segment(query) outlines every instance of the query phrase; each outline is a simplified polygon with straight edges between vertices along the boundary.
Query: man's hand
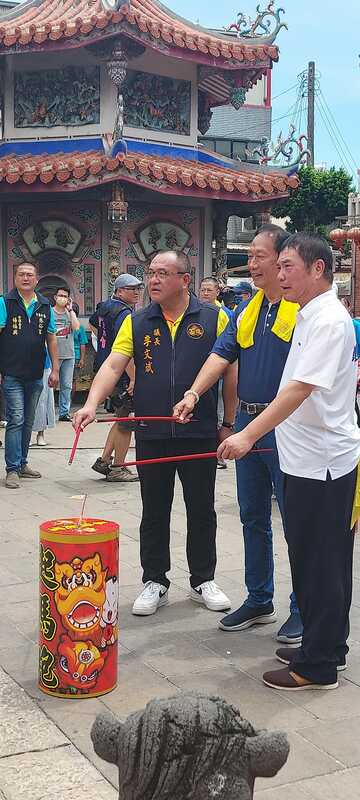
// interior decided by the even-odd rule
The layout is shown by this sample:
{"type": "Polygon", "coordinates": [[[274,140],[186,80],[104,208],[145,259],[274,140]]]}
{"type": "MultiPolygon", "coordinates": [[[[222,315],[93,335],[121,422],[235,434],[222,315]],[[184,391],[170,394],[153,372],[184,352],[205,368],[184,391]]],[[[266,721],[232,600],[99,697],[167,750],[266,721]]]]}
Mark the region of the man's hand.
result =
{"type": "Polygon", "coordinates": [[[221,426],[218,430],[218,437],[219,443],[223,442],[231,436],[232,436],[234,432],[231,428],[221,426]]]}
{"type": "Polygon", "coordinates": [[[95,419],[96,413],[96,409],[94,406],[87,404],[81,409],[75,413],[72,419],[72,424],[74,429],[76,430],[80,427],[82,431],[88,424],[92,423],[95,419]]]}
{"type": "Polygon", "coordinates": [[[84,358],[80,358],[78,365],[79,368],[82,369],[84,368],[85,364],[85,360],[84,358]]]}
{"type": "Polygon", "coordinates": [[[133,395],[134,389],[134,381],[130,381],[130,382],[127,388],[127,392],[130,397],[134,396],[133,395]]]}
{"type": "Polygon", "coordinates": [[[218,459],[229,459],[229,460],[242,458],[253,448],[254,440],[249,437],[246,430],[226,438],[218,447],[217,454],[218,459]]]}
{"type": "Polygon", "coordinates": [[[48,380],[48,386],[51,388],[56,388],[59,382],[59,372],[53,369],[50,373],[48,380]]]}
{"type": "Polygon", "coordinates": [[[184,424],[190,422],[193,415],[193,410],[196,404],[195,396],[189,394],[176,404],[173,409],[173,416],[178,418],[179,422],[184,424]]]}

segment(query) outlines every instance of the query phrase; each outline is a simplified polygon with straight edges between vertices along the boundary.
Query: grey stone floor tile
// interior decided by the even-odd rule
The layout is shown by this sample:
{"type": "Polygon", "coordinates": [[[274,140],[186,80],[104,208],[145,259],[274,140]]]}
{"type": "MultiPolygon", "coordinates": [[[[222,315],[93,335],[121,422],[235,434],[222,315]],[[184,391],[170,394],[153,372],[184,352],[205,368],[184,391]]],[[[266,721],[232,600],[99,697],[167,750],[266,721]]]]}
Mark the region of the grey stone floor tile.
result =
{"type": "Polygon", "coordinates": [[[341,762],[348,767],[360,766],[360,739],[359,735],[360,727],[360,716],[356,716],[345,720],[337,719],[333,721],[320,721],[308,728],[301,728],[297,731],[302,737],[341,762]]]}
{"type": "Polygon", "coordinates": [[[305,797],[311,800],[341,800],[358,800],[360,793],[359,789],[360,783],[360,772],[359,768],[354,768],[331,774],[328,774],[308,780],[301,781],[300,787],[305,793],[305,797]]]}
{"type": "MultiPolygon", "coordinates": [[[[58,800],[69,792],[69,799],[79,797],[84,799],[90,796],[95,800],[97,796],[97,784],[101,784],[99,791],[107,789],[100,773],[71,745],[39,752],[24,753],[0,760],[0,784],[7,800],[42,800],[46,797],[50,800],[58,800]]],[[[110,796],[116,797],[114,792],[110,796]]]]}
{"type": "MultiPolygon", "coordinates": [[[[298,693],[290,693],[290,700],[293,704],[311,713],[320,720],[332,720],[349,718],[358,716],[359,712],[359,688],[354,684],[349,681],[348,682],[341,672],[339,678],[339,688],[331,691],[305,691],[298,693]]],[[[276,690],[269,690],[272,692],[280,693],[276,690]]]]}
{"type": "Polygon", "coordinates": [[[288,760],[284,766],[276,776],[270,780],[261,778],[257,780],[257,789],[269,787],[278,787],[284,784],[288,784],[316,776],[320,776],[338,771],[344,769],[344,765],[304,739],[295,732],[289,732],[288,736],[290,744],[290,752],[288,760]]]}
{"type": "Polygon", "coordinates": [[[140,645],[136,648],[136,653],[142,661],[164,676],[188,674],[202,670],[216,668],[220,671],[225,663],[221,658],[186,635],[178,632],[174,635],[158,635],[154,632],[152,639],[145,648],[140,645]]]}
{"type": "Polygon", "coordinates": [[[141,709],[154,697],[166,697],[178,694],[178,688],[172,682],[155,670],[140,661],[136,653],[131,652],[122,656],[119,661],[118,684],[116,689],[102,698],[103,704],[115,714],[122,718],[133,711],[141,709]]]}
{"type": "MultiPolygon", "coordinates": [[[[300,783],[292,783],[287,785],[274,788],[269,788],[261,790],[256,789],[259,784],[258,779],[255,783],[255,787],[254,800],[290,800],[311,800],[311,795],[307,793],[300,783]]],[[[270,784],[272,783],[271,779],[266,783],[270,784]]]]}
{"type": "Polygon", "coordinates": [[[32,751],[36,745],[36,750],[45,750],[66,744],[67,740],[58,729],[42,712],[21,688],[8,676],[1,669],[0,674],[0,762],[5,756],[32,751]]]}
{"type": "Polygon", "coordinates": [[[286,697],[275,697],[264,685],[232,666],[225,664],[222,670],[213,669],[180,676],[176,675],[170,675],[169,680],[182,690],[187,691],[192,690],[219,695],[237,707],[242,715],[250,720],[255,727],[284,730],[293,730],[310,725],[314,718],[312,715],[294,706],[288,702],[286,697]]]}

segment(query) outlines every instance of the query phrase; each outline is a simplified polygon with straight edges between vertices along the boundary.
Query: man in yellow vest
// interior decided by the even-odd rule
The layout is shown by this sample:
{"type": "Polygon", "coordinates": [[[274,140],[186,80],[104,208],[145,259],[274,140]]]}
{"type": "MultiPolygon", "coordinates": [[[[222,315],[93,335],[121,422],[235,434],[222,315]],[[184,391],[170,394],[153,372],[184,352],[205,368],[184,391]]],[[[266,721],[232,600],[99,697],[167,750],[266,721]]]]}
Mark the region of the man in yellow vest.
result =
{"type": "MultiPolygon", "coordinates": [[[[289,351],[296,319],[297,305],[282,300],[278,277],[278,254],[288,234],[278,226],[268,224],[262,227],[253,240],[249,256],[249,270],[258,291],[252,299],[239,306],[225,332],[219,339],[192,386],[193,394],[188,394],[175,408],[174,413],[184,418],[193,411],[195,393],[199,395],[217,381],[229,364],[239,360],[238,396],[239,404],[235,428],[238,433],[257,417],[276,396],[289,351]]],[[[273,574],[274,570],[271,516],[272,494],[275,493],[282,519],[284,519],[284,477],[280,469],[274,430],[258,441],[258,448],[272,451],[267,453],[251,454],[236,462],[238,498],[244,538],[245,560],[245,580],[248,596],[240,607],[220,620],[219,627],[225,631],[240,631],[254,625],[272,623],[276,621],[273,603],[274,585],[273,574]]],[[[302,623],[293,591],[290,600],[290,615],[277,634],[278,641],[288,644],[301,643],[302,623]]]]}

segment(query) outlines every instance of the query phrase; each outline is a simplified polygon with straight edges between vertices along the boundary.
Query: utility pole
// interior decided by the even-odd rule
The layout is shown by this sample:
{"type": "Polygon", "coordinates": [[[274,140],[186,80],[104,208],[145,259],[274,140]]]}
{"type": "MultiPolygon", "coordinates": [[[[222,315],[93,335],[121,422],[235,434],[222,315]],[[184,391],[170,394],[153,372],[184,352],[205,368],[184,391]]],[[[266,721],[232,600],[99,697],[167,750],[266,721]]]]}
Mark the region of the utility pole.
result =
{"type": "Polygon", "coordinates": [[[308,77],[307,81],[308,95],[308,114],[307,135],[308,141],[307,145],[309,152],[307,160],[308,166],[314,166],[314,125],[315,103],[315,62],[311,61],[308,65],[308,77]]]}

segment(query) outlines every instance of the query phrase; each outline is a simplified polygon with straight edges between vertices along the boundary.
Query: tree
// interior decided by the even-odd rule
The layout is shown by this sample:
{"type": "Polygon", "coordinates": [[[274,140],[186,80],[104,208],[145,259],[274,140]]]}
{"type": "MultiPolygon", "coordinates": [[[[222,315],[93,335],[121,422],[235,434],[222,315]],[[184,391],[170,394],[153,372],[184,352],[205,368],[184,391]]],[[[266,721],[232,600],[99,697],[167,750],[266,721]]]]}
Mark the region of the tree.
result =
{"type": "Polygon", "coordinates": [[[346,216],[348,207],[348,195],[352,188],[352,178],[343,168],[337,169],[333,167],[328,170],[319,170],[309,166],[302,166],[299,171],[300,185],[286,201],[274,207],[271,214],[277,218],[289,217],[286,228],[291,232],[304,230],[310,233],[316,232],[327,236],[327,227],[334,221],[337,216],[346,216]]]}

